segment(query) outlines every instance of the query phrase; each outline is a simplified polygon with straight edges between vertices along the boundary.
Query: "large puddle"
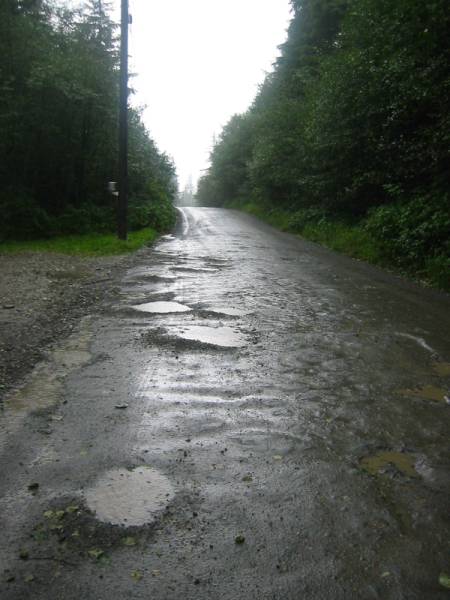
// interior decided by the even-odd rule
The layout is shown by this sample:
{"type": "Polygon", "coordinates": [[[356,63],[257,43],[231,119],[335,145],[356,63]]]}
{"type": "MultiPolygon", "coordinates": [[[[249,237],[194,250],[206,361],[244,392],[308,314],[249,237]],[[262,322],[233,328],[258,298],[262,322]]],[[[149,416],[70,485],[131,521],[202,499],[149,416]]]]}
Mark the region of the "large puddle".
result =
{"type": "Polygon", "coordinates": [[[96,518],[103,522],[127,526],[141,526],[154,520],[155,516],[163,510],[174,496],[175,491],[168,478],[155,469],[146,467],[139,467],[130,471],[123,469],[113,469],[98,479],[94,486],[84,493],[88,507],[95,513],[96,518]]]}
{"type": "Polygon", "coordinates": [[[189,326],[178,331],[176,335],[182,339],[200,342],[206,344],[223,347],[241,347],[245,345],[246,341],[243,335],[236,331],[228,327],[223,327],[189,326]]]}
{"type": "Polygon", "coordinates": [[[192,310],[191,308],[185,305],[181,304],[177,302],[167,301],[156,301],[132,306],[134,309],[143,312],[161,314],[174,313],[187,312],[192,310]]]}

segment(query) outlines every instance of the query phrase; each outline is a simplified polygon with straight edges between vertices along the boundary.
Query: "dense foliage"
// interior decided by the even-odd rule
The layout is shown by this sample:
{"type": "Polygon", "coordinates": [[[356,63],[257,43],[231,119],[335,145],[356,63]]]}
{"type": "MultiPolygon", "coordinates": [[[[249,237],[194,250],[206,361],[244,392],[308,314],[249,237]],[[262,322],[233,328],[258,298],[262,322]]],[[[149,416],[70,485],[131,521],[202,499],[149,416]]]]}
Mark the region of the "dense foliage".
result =
{"type": "MultiPolygon", "coordinates": [[[[0,224],[0,238],[29,237],[114,230],[116,200],[107,190],[107,181],[117,180],[117,161],[119,60],[116,27],[108,16],[108,3],[101,0],[88,0],[82,9],[70,10],[59,6],[51,0],[1,0],[0,5],[0,207],[2,218],[0,224]]],[[[143,125],[139,111],[131,108],[129,120],[130,130],[130,226],[135,229],[149,225],[161,229],[170,226],[173,219],[172,202],[177,191],[174,166],[167,156],[159,152],[143,125]]]]}
{"type": "Polygon", "coordinates": [[[293,15],[287,38],[273,72],[267,77],[252,105],[245,114],[234,116],[226,126],[211,153],[211,168],[199,182],[198,203],[218,206],[249,203],[267,211],[276,210],[294,214],[292,227],[302,230],[307,220],[341,222],[361,227],[376,240],[386,256],[405,267],[418,267],[431,258],[449,270],[450,232],[450,13],[447,0],[296,0],[292,0],[293,15]]]}

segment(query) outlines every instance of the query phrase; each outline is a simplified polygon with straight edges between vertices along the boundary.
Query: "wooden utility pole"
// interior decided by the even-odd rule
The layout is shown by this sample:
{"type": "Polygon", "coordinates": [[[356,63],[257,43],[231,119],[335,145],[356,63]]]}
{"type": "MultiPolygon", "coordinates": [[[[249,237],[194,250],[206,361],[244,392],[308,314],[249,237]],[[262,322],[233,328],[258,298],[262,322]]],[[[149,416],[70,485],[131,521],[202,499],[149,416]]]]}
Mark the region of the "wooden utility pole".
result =
{"type": "Polygon", "coordinates": [[[120,56],[120,87],[119,110],[119,185],[118,208],[117,234],[119,239],[123,240],[127,239],[128,186],[128,37],[129,17],[128,0],[121,0],[121,33],[120,56]]]}

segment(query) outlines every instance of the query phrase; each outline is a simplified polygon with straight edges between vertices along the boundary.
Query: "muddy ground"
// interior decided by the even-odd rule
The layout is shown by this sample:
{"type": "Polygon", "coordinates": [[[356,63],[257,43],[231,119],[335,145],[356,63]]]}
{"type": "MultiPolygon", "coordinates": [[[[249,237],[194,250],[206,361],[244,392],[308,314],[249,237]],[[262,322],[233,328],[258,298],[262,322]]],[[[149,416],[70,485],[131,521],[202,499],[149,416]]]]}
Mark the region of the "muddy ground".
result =
{"type": "Polygon", "coordinates": [[[450,567],[449,505],[450,481],[450,297],[418,287],[375,268],[279,232],[249,216],[220,209],[183,209],[179,231],[135,255],[120,278],[115,293],[108,293],[74,324],[70,335],[61,337],[21,386],[5,397],[0,430],[0,531],[1,600],[37,599],[270,600],[422,600],[447,598],[450,567]]]}
{"type": "Polygon", "coordinates": [[[125,269],[130,258],[122,256],[114,257],[86,258],[48,253],[33,252],[16,255],[0,254],[0,399],[15,384],[38,362],[44,359],[52,345],[59,339],[69,334],[81,317],[87,314],[107,296],[115,293],[118,275],[125,269]]]}

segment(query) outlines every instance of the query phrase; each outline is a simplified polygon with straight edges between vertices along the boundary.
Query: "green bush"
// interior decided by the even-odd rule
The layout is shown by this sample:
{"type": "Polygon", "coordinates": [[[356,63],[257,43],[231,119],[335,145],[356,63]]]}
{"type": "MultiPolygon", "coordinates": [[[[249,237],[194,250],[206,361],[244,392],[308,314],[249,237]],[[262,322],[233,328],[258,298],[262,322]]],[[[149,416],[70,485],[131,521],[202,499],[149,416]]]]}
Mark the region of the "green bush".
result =
{"type": "Polygon", "coordinates": [[[31,195],[25,190],[14,191],[6,190],[0,195],[0,209],[2,217],[0,221],[0,240],[19,239],[21,240],[48,237],[52,232],[52,225],[49,217],[45,210],[41,208],[31,195]]]}
{"type": "Polygon", "coordinates": [[[97,233],[106,233],[114,231],[116,218],[114,207],[103,207],[87,204],[85,204],[79,207],[68,206],[62,215],[53,219],[53,230],[59,235],[63,235],[97,233]]]}
{"type": "Polygon", "coordinates": [[[160,232],[167,232],[174,226],[176,218],[176,210],[171,202],[168,200],[158,204],[154,203],[150,204],[148,209],[149,211],[149,220],[148,225],[160,232]]]}
{"type": "Polygon", "coordinates": [[[327,218],[325,213],[323,209],[314,207],[299,210],[292,214],[289,221],[289,229],[294,232],[302,232],[307,225],[320,224],[320,223],[325,224],[327,218]]]}
{"type": "Polygon", "coordinates": [[[450,257],[441,255],[425,261],[425,265],[423,271],[423,276],[434,285],[446,291],[450,292],[450,257]]]}
{"type": "Polygon", "coordinates": [[[407,203],[399,203],[379,207],[370,212],[365,227],[366,231],[383,244],[383,249],[387,257],[400,265],[407,267],[413,266],[417,267],[423,265],[427,258],[431,259],[441,256],[448,256],[450,252],[450,219],[449,198],[442,198],[439,203],[434,199],[424,197],[415,199],[407,203]]]}

